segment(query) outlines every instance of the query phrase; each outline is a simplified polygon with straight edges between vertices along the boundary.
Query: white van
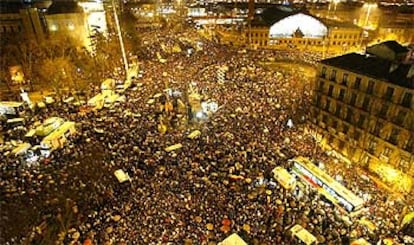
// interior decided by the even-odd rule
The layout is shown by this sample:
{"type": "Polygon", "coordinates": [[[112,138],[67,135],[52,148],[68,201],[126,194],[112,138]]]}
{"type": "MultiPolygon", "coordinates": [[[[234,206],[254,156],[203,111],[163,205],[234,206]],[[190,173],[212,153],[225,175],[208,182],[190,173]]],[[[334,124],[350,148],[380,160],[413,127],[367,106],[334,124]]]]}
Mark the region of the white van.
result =
{"type": "Polygon", "coordinates": [[[313,235],[307,230],[300,225],[296,224],[291,228],[289,230],[289,234],[293,237],[297,238],[299,243],[302,243],[308,245],[314,245],[318,244],[318,242],[315,236],[313,235]]]}
{"type": "Polygon", "coordinates": [[[274,179],[278,181],[277,182],[285,188],[285,189],[292,190],[295,188],[296,184],[296,180],[294,176],[290,174],[287,170],[282,167],[278,166],[279,167],[275,167],[272,171],[274,179]]]}

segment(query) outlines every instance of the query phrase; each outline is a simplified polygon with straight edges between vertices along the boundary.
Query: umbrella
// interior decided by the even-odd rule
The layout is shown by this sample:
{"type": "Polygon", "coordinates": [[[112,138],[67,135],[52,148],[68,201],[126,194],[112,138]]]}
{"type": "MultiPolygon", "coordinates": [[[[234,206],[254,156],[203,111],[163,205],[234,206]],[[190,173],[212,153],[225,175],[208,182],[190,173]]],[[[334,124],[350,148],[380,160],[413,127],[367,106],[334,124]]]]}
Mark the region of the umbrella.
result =
{"type": "Polygon", "coordinates": [[[207,223],[206,226],[207,230],[212,231],[214,229],[214,225],[211,223],[207,223]]]}
{"type": "Polygon", "coordinates": [[[248,233],[250,233],[250,229],[251,229],[250,225],[246,224],[245,223],[242,227],[243,231],[244,230],[248,233]]]}
{"type": "Polygon", "coordinates": [[[222,226],[221,226],[220,230],[225,233],[228,233],[230,230],[230,226],[224,225],[222,226]]]}
{"type": "Polygon", "coordinates": [[[83,245],[92,245],[92,241],[89,239],[85,239],[83,243],[83,245]]]}
{"type": "Polygon", "coordinates": [[[202,219],[200,216],[196,216],[195,219],[195,220],[197,223],[201,223],[202,219]]]}
{"type": "Polygon", "coordinates": [[[222,224],[225,226],[230,226],[232,222],[231,221],[230,219],[226,218],[225,217],[222,221],[222,224]]]}

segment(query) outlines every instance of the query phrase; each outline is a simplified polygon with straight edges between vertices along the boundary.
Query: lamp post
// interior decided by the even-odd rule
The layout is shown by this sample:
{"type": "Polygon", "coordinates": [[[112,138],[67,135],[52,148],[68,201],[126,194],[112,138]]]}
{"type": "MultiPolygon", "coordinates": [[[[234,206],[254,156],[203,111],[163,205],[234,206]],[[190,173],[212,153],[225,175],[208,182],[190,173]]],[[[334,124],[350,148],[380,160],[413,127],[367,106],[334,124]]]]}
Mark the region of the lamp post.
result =
{"type": "Polygon", "coordinates": [[[377,4],[375,3],[365,3],[363,7],[363,8],[367,10],[366,11],[365,19],[363,23],[363,28],[367,28],[370,27],[369,20],[369,19],[371,12],[372,9],[377,7],[377,4]]]}
{"type": "Polygon", "coordinates": [[[112,5],[114,12],[115,23],[117,28],[117,32],[120,44],[122,55],[124,65],[125,73],[126,78],[128,75],[128,62],[126,56],[125,49],[122,36],[121,30],[118,17],[114,0],[112,0],[112,5]]]}

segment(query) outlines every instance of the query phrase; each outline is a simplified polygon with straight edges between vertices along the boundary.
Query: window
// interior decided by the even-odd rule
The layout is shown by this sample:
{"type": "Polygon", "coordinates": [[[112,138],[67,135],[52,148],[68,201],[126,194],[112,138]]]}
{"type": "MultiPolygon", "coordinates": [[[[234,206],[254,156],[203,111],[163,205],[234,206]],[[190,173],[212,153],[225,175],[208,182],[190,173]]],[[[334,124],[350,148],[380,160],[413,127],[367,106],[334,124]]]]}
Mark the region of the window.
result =
{"type": "Polygon", "coordinates": [[[350,103],[353,107],[354,106],[356,102],[357,97],[356,93],[352,93],[350,103]]]}
{"type": "Polygon", "coordinates": [[[327,123],[328,122],[328,118],[327,115],[324,114],[322,118],[322,122],[327,123]]]}
{"type": "Polygon", "coordinates": [[[346,119],[345,120],[350,123],[352,123],[352,114],[353,116],[352,110],[351,110],[348,108],[346,116],[346,119]]]}
{"type": "Polygon", "coordinates": [[[321,100],[321,96],[317,95],[316,98],[316,106],[320,105],[321,100]]]}
{"type": "Polygon", "coordinates": [[[343,133],[346,134],[347,134],[347,133],[349,130],[349,126],[348,125],[344,125],[343,128],[343,133]]]}
{"type": "Polygon", "coordinates": [[[338,145],[340,150],[343,150],[345,145],[345,142],[341,140],[339,141],[339,145],[338,145]]]}
{"type": "Polygon", "coordinates": [[[367,111],[369,106],[370,100],[371,99],[367,96],[365,96],[365,99],[364,97],[362,108],[367,111]]]}
{"type": "Polygon", "coordinates": [[[379,121],[377,121],[377,122],[374,129],[374,133],[376,136],[380,136],[381,131],[383,127],[383,123],[379,121]]]}
{"type": "Polygon", "coordinates": [[[360,114],[357,125],[361,128],[362,128],[365,121],[366,117],[365,115],[360,114]]]}
{"type": "Polygon", "coordinates": [[[389,142],[395,145],[398,143],[398,137],[400,133],[400,130],[397,128],[393,128],[390,136],[389,137],[389,142]]]}
{"type": "Polygon", "coordinates": [[[335,116],[339,117],[340,113],[341,113],[342,107],[341,105],[337,105],[336,107],[335,116]]]}
{"type": "Polygon", "coordinates": [[[330,79],[331,81],[335,81],[336,79],[336,70],[332,70],[331,72],[330,79]]]}
{"type": "Polygon", "coordinates": [[[376,154],[375,153],[377,146],[377,142],[375,140],[371,140],[369,143],[368,148],[368,152],[372,154],[376,154]]]}
{"type": "Polygon", "coordinates": [[[328,92],[328,96],[332,96],[334,86],[332,85],[330,85],[329,88],[328,92]]]}
{"type": "Polygon", "coordinates": [[[374,89],[374,81],[372,80],[370,80],[368,84],[367,90],[365,91],[369,94],[372,94],[374,89]]]}
{"type": "Polygon", "coordinates": [[[325,110],[328,111],[329,111],[330,107],[330,105],[331,101],[328,99],[325,106],[325,110]]]}
{"type": "Polygon", "coordinates": [[[353,89],[354,88],[355,89],[359,89],[360,87],[361,82],[361,78],[360,77],[356,77],[354,85],[353,89]]]}
{"type": "Polygon", "coordinates": [[[394,88],[390,87],[387,87],[386,94],[385,92],[384,98],[388,100],[391,100],[394,92],[394,88]]]}
{"type": "Polygon", "coordinates": [[[346,73],[343,74],[342,84],[346,86],[347,86],[348,80],[348,74],[346,73]]]}
{"type": "Polygon", "coordinates": [[[323,81],[319,81],[319,91],[323,91],[323,89],[325,82],[323,81]]]}
{"type": "Polygon", "coordinates": [[[354,138],[356,141],[360,140],[361,137],[361,133],[359,131],[355,130],[354,134],[354,138]]]}
{"type": "Polygon", "coordinates": [[[386,118],[387,117],[387,113],[389,109],[389,105],[387,104],[383,104],[383,105],[380,111],[379,116],[384,117],[382,118],[386,118]]]}
{"type": "Polygon", "coordinates": [[[408,171],[410,167],[410,165],[408,159],[407,159],[403,157],[401,157],[401,158],[398,165],[399,169],[403,171],[404,172],[408,171]]]}
{"type": "Polygon", "coordinates": [[[395,122],[400,125],[402,125],[404,121],[406,114],[407,113],[402,110],[399,110],[399,111],[396,118],[395,117],[395,122]]]}
{"type": "Polygon", "coordinates": [[[414,152],[414,138],[412,135],[408,140],[404,147],[404,149],[408,151],[409,152],[414,152]]]}
{"type": "Polygon", "coordinates": [[[383,156],[388,157],[391,155],[392,151],[392,149],[388,147],[384,147],[384,149],[382,153],[383,156]]]}
{"type": "Polygon", "coordinates": [[[411,105],[411,103],[413,95],[410,93],[406,92],[404,95],[403,99],[401,104],[405,107],[410,107],[411,105]]]}
{"type": "Polygon", "coordinates": [[[340,89],[340,91],[338,99],[342,101],[344,98],[345,93],[345,89],[340,89]]]}
{"type": "Polygon", "coordinates": [[[325,78],[326,76],[326,70],[328,69],[324,66],[323,68],[322,66],[321,77],[325,78]]]}

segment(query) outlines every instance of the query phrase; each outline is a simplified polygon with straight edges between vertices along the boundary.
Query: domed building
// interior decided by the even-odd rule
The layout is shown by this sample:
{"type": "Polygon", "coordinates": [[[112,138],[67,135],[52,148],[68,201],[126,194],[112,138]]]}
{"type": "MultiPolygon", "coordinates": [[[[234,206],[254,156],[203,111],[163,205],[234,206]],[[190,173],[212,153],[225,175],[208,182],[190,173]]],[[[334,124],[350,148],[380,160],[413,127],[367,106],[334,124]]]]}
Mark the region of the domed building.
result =
{"type": "Polygon", "coordinates": [[[256,48],[263,48],[289,50],[293,49],[298,50],[317,51],[331,53],[342,53],[360,49],[363,42],[363,30],[359,27],[351,23],[342,22],[329,19],[321,19],[304,11],[298,10],[283,6],[275,6],[263,9],[257,9],[253,20],[243,28],[242,33],[243,37],[238,36],[236,40],[224,39],[223,41],[229,43],[244,45],[256,48]]]}

